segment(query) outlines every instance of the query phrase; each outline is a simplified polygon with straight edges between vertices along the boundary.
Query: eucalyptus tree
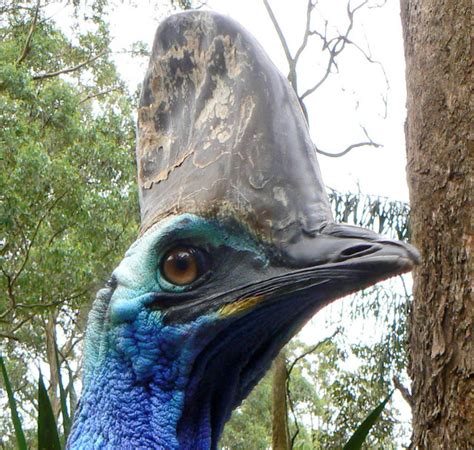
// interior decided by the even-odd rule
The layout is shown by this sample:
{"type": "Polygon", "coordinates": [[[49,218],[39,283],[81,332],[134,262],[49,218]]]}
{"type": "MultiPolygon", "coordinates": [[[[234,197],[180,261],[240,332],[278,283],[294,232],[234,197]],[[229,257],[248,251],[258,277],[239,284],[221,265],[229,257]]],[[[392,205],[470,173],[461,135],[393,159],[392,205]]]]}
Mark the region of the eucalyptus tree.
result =
{"type": "MultiPolygon", "coordinates": [[[[40,361],[47,361],[52,395],[56,393],[57,369],[54,347],[59,345],[60,361],[71,376],[69,391],[74,401],[74,382],[80,369],[74,352],[81,339],[82,312],[96,286],[116,260],[116,255],[123,251],[123,242],[132,236],[136,218],[134,180],[134,123],[131,97],[119,76],[112,59],[105,3],[101,1],[89,2],[85,5],[50,2],[25,2],[4,0],[0,4],[0,113],[1,191],[0,276],[0,338],[16,385],[23,415],[35,414],[30,401],[33,395],[28,388],[29,369],[40,361]]],[[[8,426],[2,421],[1,429],[8,426]]]]}

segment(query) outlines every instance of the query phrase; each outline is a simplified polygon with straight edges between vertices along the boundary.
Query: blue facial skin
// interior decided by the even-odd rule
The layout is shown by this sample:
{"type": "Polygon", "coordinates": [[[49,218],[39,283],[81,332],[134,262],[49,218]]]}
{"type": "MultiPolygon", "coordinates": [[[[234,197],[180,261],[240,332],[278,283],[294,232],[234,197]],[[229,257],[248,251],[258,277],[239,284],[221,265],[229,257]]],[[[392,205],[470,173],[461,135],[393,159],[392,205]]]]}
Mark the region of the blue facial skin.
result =
{"type": "MultiPolygon", "coordinates": [[[[217,306],[206,310],[190,320],[172,321],[166,319],[166,300],[172,294],[181,294],[190,288],[172,285],[160,273],[160,262],[164,254],[177,243],[184,241],[205,249],[210,255],[223,250],[252,259],[257,266],[264,268],[269,264],[262,245],[240,229],[237,233],[215,221],[210,221],[191,215],[181,215],[161,221],[133,244],[116,270],[108,287],[99,291],[89,316],[85,347],[83,392],[68,442],[69,449],[143,449],[214,448],[232,408],[218,407],[224,412],[222,417],[212,417],[211,409],[216,410],[215,393],[206,397],[204,376],[211,368],[195,369],[204,352],[210,356],[218,334],[223,335],[216,342],[224,342],[229,333],[229,320],[236,320],[217,306]],[[158,308],[152,307],[161,294],[168,294],[158,308]]],[[[249,377],[245,391],[255,384],[271,362],[268,356],[256,375],[249,377]]],[[[225,257],[215,263],[224,275],[232,277],[232,268],[225,269],[225,257]]],[[[219,363],[215,357],[209,356],[208,360],[213,372],[219,376],[219,363]]],[[[202,282],[211,286],[216,281],[212,277],[202,282]]],[[[229,381],[229,389],[235,389],[236,384],[229,381]]],[[[227,398],[224,391],[216,393],[227,398]]]]}

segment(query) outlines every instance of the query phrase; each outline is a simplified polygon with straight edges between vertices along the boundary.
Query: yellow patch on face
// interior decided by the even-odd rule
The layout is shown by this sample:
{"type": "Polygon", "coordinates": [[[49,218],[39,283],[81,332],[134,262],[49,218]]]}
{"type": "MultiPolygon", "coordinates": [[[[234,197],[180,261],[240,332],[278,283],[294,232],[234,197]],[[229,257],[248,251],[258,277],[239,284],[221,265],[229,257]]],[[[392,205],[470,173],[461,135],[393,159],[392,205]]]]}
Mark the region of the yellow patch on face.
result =
{"type": "Polygon", "coordinates": [[[258,296],[255,296],[242,299],[229,304],[224,305],[219,311],[219,315],[226,317],[242,313],[258,304],[263,298],[263,294],[258,296]]]}

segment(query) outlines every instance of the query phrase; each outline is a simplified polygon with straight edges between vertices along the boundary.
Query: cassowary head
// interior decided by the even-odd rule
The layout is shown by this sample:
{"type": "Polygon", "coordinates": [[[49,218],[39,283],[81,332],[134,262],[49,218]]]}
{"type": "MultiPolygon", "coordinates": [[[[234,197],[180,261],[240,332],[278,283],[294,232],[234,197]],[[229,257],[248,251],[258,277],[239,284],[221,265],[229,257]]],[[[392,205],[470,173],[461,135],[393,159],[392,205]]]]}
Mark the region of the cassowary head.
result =
{"type": "Polygon", "coordinates": [[[91,312],[87,331],[84,391],[69,447],[100,443],[121,448],[214,448],[227,418],[263,375],[283,345],[320,309],[334,300],[386,278],[410,270],[418,258],[416,250],[406,244],[390,241],[366,229],[338,224],[333,221],[307,125],[294,92],[252,36],[231,19],[207,12],[192,12],[172,16],[162,23],[157,31],[141,97],[138,118],[137,162],[142,222],[141,234],[113,274],[109,287],[99,292],[91,312]]]}

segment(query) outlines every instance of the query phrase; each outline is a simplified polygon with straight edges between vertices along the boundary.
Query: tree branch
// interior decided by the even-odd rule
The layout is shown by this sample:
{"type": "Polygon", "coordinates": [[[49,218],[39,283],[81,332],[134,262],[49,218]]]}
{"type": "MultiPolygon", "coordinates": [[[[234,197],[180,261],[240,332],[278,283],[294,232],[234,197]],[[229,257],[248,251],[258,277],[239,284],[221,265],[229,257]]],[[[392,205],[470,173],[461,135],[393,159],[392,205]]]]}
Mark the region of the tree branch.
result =
{"type": "Polygon", "coordinates": [[[290,443],[291,450],[294,446],[294,442],[300,430],[298,424],[294,407],[293,401],[291,395],[290,383],[291,379],[291,373],[295,366],[299,361],[315,351],[321,346],[330,341],[338,334],[339,334],[341,330],[338,327],[333,334],[320,341],[315,345],[294,359],[287,370],[287,375],[286,388],[288,401],[295,426],[296,430],[291,438],[290,443]]]}
{"type": "Polygon", "coordinates": [[[110,93],[115,91],[119,91],[120,89],[116,87],[115,87],[103,91],[87,95],[87,96],[78,102],[78,106],[79,105],[86,102],[91,99],[96,98],[101,96],[106,95],[110,93]]]}
{"type": "Polygon", "coordinates": [[[370,141],[368,142],[362,142],[354,144],[352,144],[342,151],[337,153],[332,153],[321,150],[320,149],[316,147],[316,152],[323,155],[330,157],[339,157],[343,156],[348,153],[353,149],[365,146],[370,146],[375,147],[377,148],[382,146],[383,145],[370,141]]]}
{"type": "Polygon", "coordinates": [[[20,309],[41,308],[46,308],[60,305],[66,302],[67,299],[60,299],[62,300],[53,301],[49,303],[42,303],[26,304],[18,303],[16,304],[16,308],[20,309]]]}
{"type": "Polygon", "coordinates": [[[403,385],[397,376],[393,376],[393,382],[396,389],[400,391],[401,394],[405,401],[407,402],[411,409],[413,409],[413,399],[411,394],[407,388],[403,385]]]}
{"type": "Polygon", "coordinates": [[[107,49],[104,49],[102,52],[77,65],[72,67],[59,70],[54,72],[39,74],[32,77],[33,80],[40,80],[55,77],[59,75],[64,74],[70,73],[78,70],[85,66],[94,62],[103,56],[107,53],[107,49]]]}
{"type": "Polygon", "coordinates": [[[279,24],[267,0],[263,0],[265,7],[279,38],[284,51],[291,70],[291,66],[293,63],[293,59],[283,33],[279,24]]]}
{"type": "Polygon", "coordinates": [[[297,63],[300,56],[306,47],[308,42],[309,37],[311,34],[310,30],[311,18],[311,13],[315,6],[315,4],[313,4],[312,0],[308,0],[307,5],[305,30],[302,43],[296,52],[294,59],[295,67],[297,63]]]}
{"type": "Polygon", "coordinates": [[[349,145],[347,148],[340,152],[334,153],[327,152],[320,149],[314,144],[317,153],[330,157],[339,157],[343,156],[348,153],[352,150],[356,148],[367,146],[378,148],[382,147],[382,144],[377,143],[372,140],[364,127],[361,127],[365,134],[368,140],[366,141],[353,144],[349,145]]]}
{"type": "Polygon", "coordinates": [[[65,196],[67,192],[65,192],[58,196],[48,207],[40,218],[34,229],[33,234],[27,246],[26,251],[25,257],[21,266],[17,273],[12,277],[11,284],[12,288],[21,274],[25,268],[28,261],[31,250],[41,226],[41,225],[51,211],[60,200],[65,196]]]}
{"type": "Polygon", "coordinates": [[[18,338],[12,334],[4,332],[0,332],[0,338],[5,339],[7,339],[14,340],[18,342],[20,341],[19,338],[18,338]]]}
{"type": "Polygon", "coordinates": [[[7,283],[7,290],[10,306],[10,308],[5,311],[0,317],[1,318],[9,312],[14,307],[16,303],[15,296],[13,290],[12,280],[11,275],[6,272],[3,268],[4,267],[0,266],[0,271],[2,272],[6,279],[7,283]]]}
{"type": "Polygon", "coordinates": [[[15,64],[17,65],[23,62],[24,60],[27,56],[30,51],[31,47],[31,42],[34,31],[36,27],[38,16],[40,5],[40,0],[37,0],[37,2],[32,21],[21,55],[20,55],[15,64]]]}
{"type": "Polygon", "coordinates": [[[335,330],[333,334],[327,337],[320,341],[308,350],[304,352],[293,360],[293,361],[289,367],[288,372],[288,379],[290,378],[292,370],[293,370],[295,366],[299,361],[315,351],[320,347],[328,342],[330,342],[335,336],[341,332],[341,328],[340,330],[339,328],[335,330]]]}
{"type": "Polygon", "coordinates": [[[350,5],[350,0],[347,2],[347,14],[349,19],[349,23],[344,33],[329,40],[327,38],[327,33],[326,29],[324,35],[316,31],[311,31],[310,34],[317,35],[323,42],[323,50],[327,49],[329,53],[329,58],[325,73],[321,79],[311,88],[305,91],[301,96],[301,100],[313,93],[321,86],[328,77],[331,72],[332,65],[337,66],[335,59],[344,49],[347,43],[353,43],[348,40],[349,35],[352,30],[354,22],[354,14],[366,4],[369,0],[366,0],[351,10],[350,5]]]}

